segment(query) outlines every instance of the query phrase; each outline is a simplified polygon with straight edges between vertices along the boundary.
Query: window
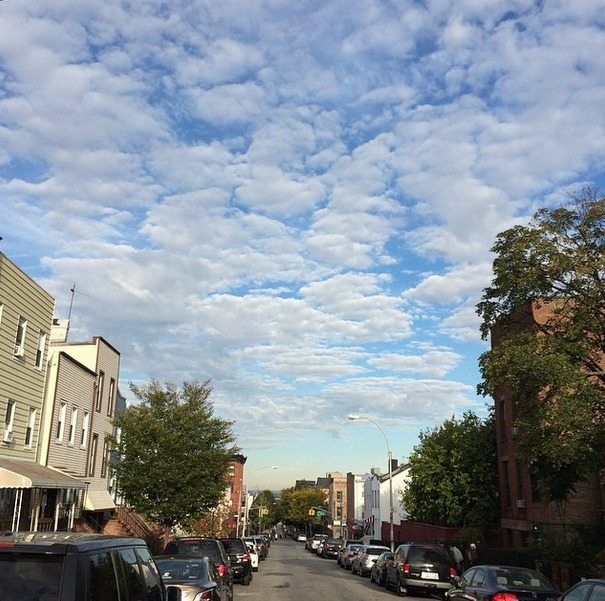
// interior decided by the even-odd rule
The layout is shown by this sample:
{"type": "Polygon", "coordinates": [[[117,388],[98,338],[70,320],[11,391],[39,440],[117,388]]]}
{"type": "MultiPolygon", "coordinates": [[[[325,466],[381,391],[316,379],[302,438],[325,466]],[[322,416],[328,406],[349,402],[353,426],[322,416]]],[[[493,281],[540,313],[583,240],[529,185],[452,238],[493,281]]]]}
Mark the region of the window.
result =
{"type": "Polygon", "coordinates": [[[596,583],[593,589],[588,600],[589,601],[605,601],[605,586],[596,583]]]}
{"type": "Polygon", "coordinates": [[[25,448],[32,448],[33,433],[35,425],[36,417],[37,413],[36,409],[29,407],[29,413],[25,437],[25,442],[24,444],[25,448]]]}
{"type": "MultiPolygon", "coordinates": [[[[522,502],[525,498],[524,483],[524,468],[522,460],[519,458],[517,458],[515,464],[516,462],[516,468],[517,490],[517,500],[522,502]]],[[[518,508],[522,505],[518,504],[518,508]]]]}
{"type": "Polygon", "coordinates": [[[591,583],[587,583],[583,584],[581,583],[576,586],[569,591],[564,597],[565,601],[585,601],[587,595],[592,585],[591,583]]]}
{"type": "Polygon", "coordinates": [[[101,470],[101,477],[105,477],[107,474],[107,468],[109,456],[109,444],[107,439],[105,439],[103,449],[102,463],[101,470]]]}
{"type": "Polygon", "coordinates": [[[96,394],[95,409],[97,412],[101,412],[102,403],[102,399],[104,384],[104,379],[105,375],[103,371],[100,371],[98,377],[96,394]]]}
{"type": "Polygon", "coordinates": [[[24,317],[19,317],[19,320],[15,339],[14,352],[14,357],[23,357],[25,348],[25,341],[27,325],[27,321],[24,317]]]}
{"type": "Polygon", "coordinates": [[[86,448],[88,441],[88,434],[90,422],[90,415],[88,411],[84,411],[82,423],[80,446],[82,448],[86,448]]]}
{"type": "Polygon", "coordinates": [[[110,416],[112,415],[114,406],[115,389],[115,385],[116,383],[115,378],[110,378],[109,392],[108,407],[107,415],[110,416]]]}
{"type": "Polygon", "coordinates": [[[91,554],[89,560],[90,580],[87,601],[119,601],[118,587],[111,552],[98,553],[91,554]]]}
{"type": "Polygon", "coordinates": [[[117,551],[122,564],[124,583],[125,583],[129,601],[145,601],[145,583],[138,564],[137,557],[133,549],[121,549],[117,551]]]}
{"type": "Polygon", "coordinates": [[[57,423],[56,434],[56,442],[61,443],[63,439],[65,423],[66,418],[67,404],[65,401],[61,401],[60,404],[59,414],[57,423]]]}
{"type": "Polygon", "coordinates": [[[511,492],[509,475],[508,468],[508,461],[502,461],[502,471],[504,483],[504,508],[508,510],[511,506],[511,496],[510,492],[511,492]]]}
{"type": "Polygon", "coordinates": [[[5,412],[5,424],[3,438],[3,442],[8,443],[12,442],[14,421],[16,404],[15,401],[8,399],[5,412]]]}
{"type": "Polygon", "coordinates": [[[38,341],[35,360],[35,367],[38,369],[42,369],[43,364],[44,352],[46,344],[46,333],[40,331],[38,337],[38,341]]]}
{"type": "Polygon", "coordinates": [[[96,459],[98,443],[98,434],[93,434],[90,452],[89,463],[89,476],[93,477],[95,475],[96,465],[96,459]]]}
{"type": "Polygon", "coordinates": [[[145,583],[146,591],[146,599],[149,601],[161,601],[162,597],[162,587],[160,575],[154,562],[148,550],[143,547],[138,547],[136,550],[139,560],[139,562],[145,583]]]}
{"type": "Polygon", "coordinates": [[[68,445],[73,446],[75,442],[78,414],[78,407],[72,407],[68,439],[68,445]]]}

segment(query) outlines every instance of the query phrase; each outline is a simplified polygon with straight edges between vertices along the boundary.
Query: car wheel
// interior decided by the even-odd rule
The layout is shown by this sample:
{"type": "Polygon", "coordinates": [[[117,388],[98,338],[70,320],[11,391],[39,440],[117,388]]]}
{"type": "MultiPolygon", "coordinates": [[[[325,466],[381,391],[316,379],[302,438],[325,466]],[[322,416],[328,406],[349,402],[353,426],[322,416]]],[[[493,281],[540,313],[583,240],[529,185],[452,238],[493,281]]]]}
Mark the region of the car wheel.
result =
{"type": "Polygon", "coordinates": [[[397,578],[397,584],[396,591],[397,595],[403,597],[407,595],[407,588],[402,584],[399,575],[397,578]]]}
{"type": "Polygon", "coordinates": [[[242,584],[245,586],[249,586],[251,584],[252,578],[252,574],[250,573],[242,580],[242,584]]]}

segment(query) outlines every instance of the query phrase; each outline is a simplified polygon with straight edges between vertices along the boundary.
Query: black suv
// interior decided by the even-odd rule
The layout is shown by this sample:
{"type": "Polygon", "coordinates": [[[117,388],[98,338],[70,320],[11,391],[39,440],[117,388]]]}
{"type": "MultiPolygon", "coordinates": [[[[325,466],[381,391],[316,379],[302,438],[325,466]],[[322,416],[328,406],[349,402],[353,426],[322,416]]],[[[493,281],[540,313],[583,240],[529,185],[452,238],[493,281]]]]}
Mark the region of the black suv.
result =
{"type": "Polygon", "coordinates": [[[225,548],[219,540],[214,538],[198,537],[180,537],[167,544],[163,553],[165,555],[195,555],[208,557],[215,564],[222,585],[229,590],[229,598],[233,599],[233,589],[234,571],[231,567],[229,557],[225,548]]]}
{"type": "Polygon", "coordinates": [[[385,579],[385,585],[387,589],[393,588],[398,594],[403,595],[417,591],[423,591],[428,593],[444,595],[454,581],[456,575],[447,551],[443,546],[414,543],[407,543],[398,546],[394,554],[393,561],[387,564],[387,571],[385,579]]]}
{"type": "Polygon", "coordinates": [[[219,540],[223,545],[228,555],[230,564],[232,568],[235,581],[240,582],[245,585],[249,585],[251,583],[253,576],[251,561],[246,545],[243,539],[239,538],[220,538],[219,540]]]}
{"type": "Polygon", "coordinates": [[[54,533],[20,533],[0,538],[0,600],[5,601],[118,601],[122,599],[135,599],[147,601],[177,601],[180,592],[176,589],[166,590],[145,541],[137,538],[94,534],[58,532],[54,533]]]}

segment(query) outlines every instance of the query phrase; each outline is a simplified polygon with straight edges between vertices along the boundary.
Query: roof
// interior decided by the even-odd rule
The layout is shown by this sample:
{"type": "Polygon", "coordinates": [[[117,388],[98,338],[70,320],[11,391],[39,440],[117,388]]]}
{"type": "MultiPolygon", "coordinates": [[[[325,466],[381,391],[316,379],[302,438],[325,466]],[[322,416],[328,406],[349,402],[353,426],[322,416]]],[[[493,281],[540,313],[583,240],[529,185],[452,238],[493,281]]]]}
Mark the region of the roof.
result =
{"type": "Polygon", "coordinates": [[[85,482],[70,476],[50,467],[43,466],[35,462],[19,459],[0,457],[0,489],[5,488],[40,488],[63,489],[82,489],[86,488],[85,482]]]}

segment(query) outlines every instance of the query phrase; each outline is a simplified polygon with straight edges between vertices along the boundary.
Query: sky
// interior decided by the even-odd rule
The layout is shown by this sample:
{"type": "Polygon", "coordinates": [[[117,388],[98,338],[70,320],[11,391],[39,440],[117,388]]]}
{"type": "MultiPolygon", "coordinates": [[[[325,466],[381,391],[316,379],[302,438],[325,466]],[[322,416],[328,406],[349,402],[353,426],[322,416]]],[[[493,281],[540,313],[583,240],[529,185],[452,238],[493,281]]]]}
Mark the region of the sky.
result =
{"type": "Polygon", "coordinates": [[[538,208],[559,206],[585,186],[603,186],[605,147],[605,1],[444,0],[329,0],[300,2],[281,0],[2,0],[0,8],[0,249],[56,298],[56,317],[66,317],[75,282],[70,341],[102,336],[121,352],[120,390],[132,401],[129,383],[211,381],[215,413],[231,421],[246,462],[247,485],[277,489],[333,471],[362,473],[374,466],[386,468],[386,445],[401,462],[410,455],[421,433],[469,410],[485,415],[491,400],[476,395],[479,355],[489,347],[480,338],[475,307],[491,277],[491,247],[499,231],[527,222],[538,208]],[[346,420],[350,413],[367,416],[378,423],[346,420]]]}

